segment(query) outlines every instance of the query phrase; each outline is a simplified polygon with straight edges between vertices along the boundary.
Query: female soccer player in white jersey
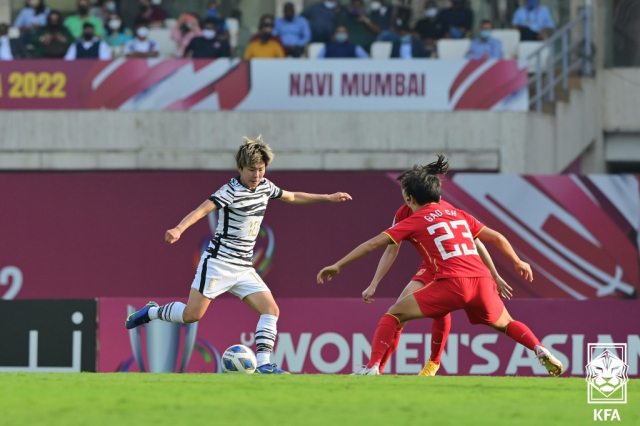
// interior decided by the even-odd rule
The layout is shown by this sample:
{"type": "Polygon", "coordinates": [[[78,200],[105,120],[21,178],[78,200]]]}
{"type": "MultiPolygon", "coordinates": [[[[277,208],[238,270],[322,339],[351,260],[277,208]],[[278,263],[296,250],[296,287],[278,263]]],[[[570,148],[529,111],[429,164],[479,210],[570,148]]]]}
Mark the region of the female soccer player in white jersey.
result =
{"type": "Polygon", "coordinates": [[[165,243],[172,244],[178,241],[182,233],[199,220],[216,209],[221,211],[215,235],[202,256],[191,288],[188,303],[174,302],[161,306],[154,302],[150,302],[140,310],[130,315],[126,321],[126,328],[131,329],[154,320],[181,323],[193,323],[202,318],[212,299],[227,291],[239,297],[260,315],[255,337],[258,367],[255,372],[263,374],[278,374],[287,373],[270,362],[270,357],[276,338],[279,309],[269,289],[252,267],[253,250],[269,199],[280,199],[291,204],[308,204],[326,201],[337,203],[353,199],[349,194],[340,192],[330,195],[323,195],[284,191],[263,177],[267,167],[275,156],[259,135],[255,142],[245,137],[246,143],[240,146],[235,155],[237,167],[240,175],[232,179],[196,209],[190,213],[174,228],[165,232],[165,243]]]}

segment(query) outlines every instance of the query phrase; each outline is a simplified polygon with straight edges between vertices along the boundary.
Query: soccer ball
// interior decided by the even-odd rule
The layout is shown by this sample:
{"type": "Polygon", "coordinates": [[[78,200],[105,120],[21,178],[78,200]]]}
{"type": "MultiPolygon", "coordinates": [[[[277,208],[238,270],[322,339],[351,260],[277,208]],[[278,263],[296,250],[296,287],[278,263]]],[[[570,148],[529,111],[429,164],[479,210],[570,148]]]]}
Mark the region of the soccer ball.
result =
{"type": "Polygon", "coordinates": [[[222,368],[224,373],[245,374],[253,374],[256,368],[257,362],[256,358],[252,350],[246,346],[242,345],[235,345],[228,348],[224,353],[222,357],[222,368]]]}

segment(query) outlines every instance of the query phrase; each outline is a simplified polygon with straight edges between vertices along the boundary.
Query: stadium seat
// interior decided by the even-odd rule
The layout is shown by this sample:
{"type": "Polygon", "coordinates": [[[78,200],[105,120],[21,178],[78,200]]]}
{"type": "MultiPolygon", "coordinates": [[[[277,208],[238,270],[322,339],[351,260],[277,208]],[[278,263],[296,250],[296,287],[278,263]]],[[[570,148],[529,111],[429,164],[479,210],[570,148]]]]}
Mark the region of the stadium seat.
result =
{"type": "MultiPolygon", "coordinates": [[[[541,41],[524,41],[519,44],[518,53],[518,60],[524,61],[539,48],[545,44],[541,41]]],[[[541,65],[545,71],[548,63],[549,57],[549,52],[548,48],[542,49],[541,65]]],[[[535,56],[527,60],[529,61],[527,63],[528,73],[536,73],[537,61],[535,56]]]]}
{"type": "Polygon", "coordinates": [[[520,41],[520,31],[513,29],[497,29],[492,31],[492,37],[497,39],[502,42],[503,54],[503,59],[513,59],[517,58],[518,52],[518,48],[520,41]]]}
{"type": "Polygon", "coordinates": [[[170,29],[166,28],[150,28],[149,33],[149,39],[156,41],[160,46],[160,57],[165,58],[174,56],[177,50],[176,42],[170,38],[170,29]]]}
{"type": "Polygon", "coordinates": [[[441,39],[437,41],[438,59],[463,59],[468,51],[471,43],[471,39],[441,39]]]}
{"type": "Polygon", "coordinates": [[[314,43],[310,43],[308,46],[307,53],[307,57],[310,59],[317,59],[320,52],[324,47],[326,45],[323,43],[316,42],[314,43]]]}
{"type": "Polygon", "coordinates": [[[177,23],[177,19],[173,18],[169,18],[165,19],[165,28],[169,28],[169,29],[173,28],[176,24],[177,23]]]}
{"type": "Polygon", "coordinates": [[[392,42],[374,42],[371,46],[371,59],[389,59],[391,56],[392,46],[393,46],[392,42]]]}
{"type": "Polygon", "coordinates": [[[238,40],[239,26],[239,22],[237,19],[233,18],[227,18],[226,23],[228,27],[229,35],[229,42],[231,47],[233,48],[237,47],[238,40]]]}

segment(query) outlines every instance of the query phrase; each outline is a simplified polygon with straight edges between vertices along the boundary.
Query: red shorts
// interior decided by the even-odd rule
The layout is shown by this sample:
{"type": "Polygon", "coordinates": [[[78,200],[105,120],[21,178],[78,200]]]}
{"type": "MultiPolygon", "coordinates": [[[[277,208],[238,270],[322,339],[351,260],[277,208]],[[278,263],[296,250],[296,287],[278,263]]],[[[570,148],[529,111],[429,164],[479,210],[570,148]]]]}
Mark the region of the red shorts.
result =
{"type": "Polygon", "coordinates": [[[417,271],[417,272],[415,276],[410,280],[415,281],[420,281],[424,283],[426,285],[433,281],[433,276],[427,269],[423,268],[422,268],[417,271]]]}
{"type": "Polygon", "coordinates": [[[475,277],[473,278],[449,278],[436,281],[413,293],[423,314],[429,318],[440,317],[456,310],[464,309],[471,324],[484,324],[489,325],[498,321],[504,309],[504,304],[497,291],[497,286],[494,280],[488,277],[475,277]]]}

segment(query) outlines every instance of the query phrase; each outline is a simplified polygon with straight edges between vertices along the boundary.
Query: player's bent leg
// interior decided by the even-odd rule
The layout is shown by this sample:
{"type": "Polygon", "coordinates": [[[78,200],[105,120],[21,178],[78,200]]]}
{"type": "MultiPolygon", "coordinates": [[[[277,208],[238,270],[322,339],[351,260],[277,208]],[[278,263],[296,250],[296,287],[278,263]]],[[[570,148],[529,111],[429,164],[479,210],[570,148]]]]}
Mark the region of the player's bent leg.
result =
{"type": "MultiPolygon", "coordinates": [[[[207,298],[197,290],[193,288],[191,288],[188,302],[184,309],[182,316],[184,323],[192,323],[197,321],[201,319],[204,315],[208,307],[211,302],[211,299],[207,298]]],[[[175,313],[171,313],[172,317],[175,313]]],[[[181,322],[179,321],[172,321],[175,322],[181,322]]],[[[176,312],[175,316],[178,316],[176,312]]]]}
{"type": "Polygon", "coordinates": [[[243,298],[244,302],[260,315],[255,334],[257,363],[256,373],[261,374],[289,374],[283,370],[278,368],[276,364],[271,363],[270,358],[275,342],[277,334],[277,322],[279,314],[279,309],[270,291],[262,291],[250,294],[243,298]]]}
{"type": "Polygon", "coordinates": [[[451,327],[451,314],[446,314],[445,316],[433,318],[431,344],[431,353],[429,359],[419,374],[419,376],[435,376],[439,368],[440,368],[441,358],[451,327]]]}

